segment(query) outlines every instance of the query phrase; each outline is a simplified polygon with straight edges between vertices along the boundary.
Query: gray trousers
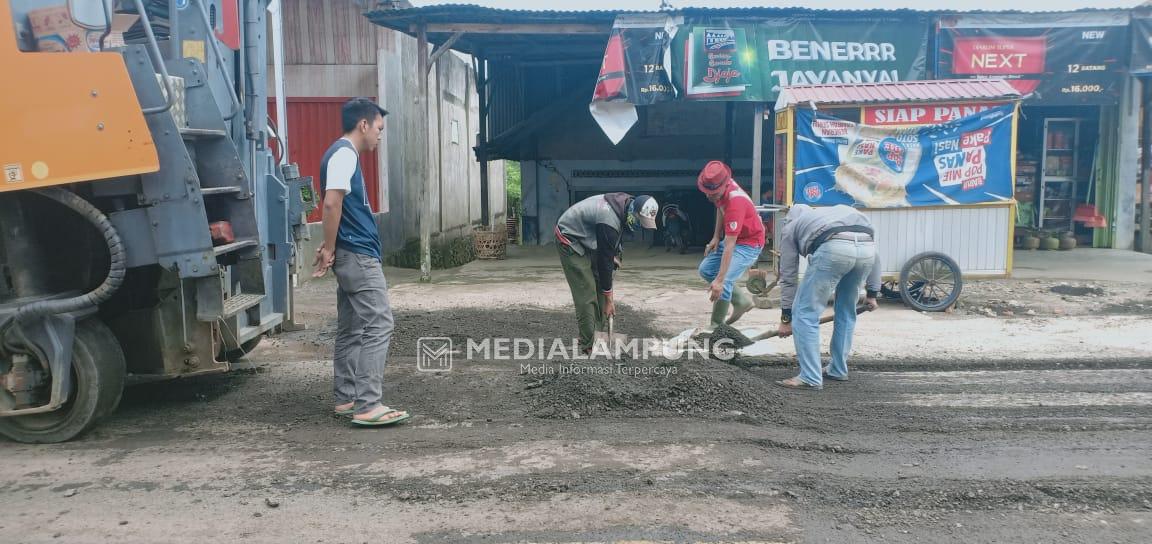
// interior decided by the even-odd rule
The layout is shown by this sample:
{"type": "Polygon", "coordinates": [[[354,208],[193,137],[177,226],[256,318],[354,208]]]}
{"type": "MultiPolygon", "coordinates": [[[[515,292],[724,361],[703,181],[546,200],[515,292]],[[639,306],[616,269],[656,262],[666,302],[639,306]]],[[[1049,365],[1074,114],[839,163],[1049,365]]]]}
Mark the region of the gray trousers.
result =
{"type": "Polygon", "coordinates": [[[338,325],[333,368],[334,374],[334,395],[336,404],[356,403],[354,409],[357,414],[370,412],[381,405],[383,378],[389,346],[394,327],[394,321],[388,297],[387,286],[380,261],[374,257],[337,249],[333,269],[338,284],[337,299],[338,325]]]}

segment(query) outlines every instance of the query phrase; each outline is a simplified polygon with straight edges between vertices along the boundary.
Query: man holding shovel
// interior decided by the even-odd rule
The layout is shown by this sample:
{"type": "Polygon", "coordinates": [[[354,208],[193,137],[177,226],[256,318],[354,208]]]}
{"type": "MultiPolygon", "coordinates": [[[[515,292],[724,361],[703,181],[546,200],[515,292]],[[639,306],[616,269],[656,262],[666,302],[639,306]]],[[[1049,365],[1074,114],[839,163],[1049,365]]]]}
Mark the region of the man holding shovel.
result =
{"type": "Polygon", "coordinates": [[[876,309],[880,286],[880,264],[874,230],[867,217],[854,208],[843,205],[815,208],[797,203],[787,213],[781,233],[780,261],[781,311],[780,337],[795,335],[794,341],[801,373],[793,378],[776,382],[779,386],[795,389],[821,390],[824,378],[840,381],[847,379],[847,357],[850,350],[857,313],[856,305],[861,284],[866,282],[866,310],[876,309]],[[835,313],[831,352],[831,364],[822,371],[820,357],[819,326],[821,316],[833,292],[835,313]],[[800,256],[809,256],[808,266],[802,283],[797,286],[800,256]]]}
{"type": "Polygon", "coordinates": [[[584,355],[591,353],[596,332],[604,329],[604,323],[615,314],[613,286],[613,274],[619,263],[621,235],[626,229],[630,232],[638,228],[655,229],[659,205],[653,197],[646,195],[633,196],[626,193],[608,193],[589,197],[573,205],[561,215],[554,230],[557,247],[565,276],[573,297],[579,329],[579,348],[584,355]]]}
{"type": "Polygon", "coordinates": [[[725,323],[732,324],[755,306],[752,296],[734,283],[757,261],[765,243],[765,230],[751,197],[732,179],[731,169],[721,161],[710,161],[698,175],[698,187],[717,208],[714,236],[705,249],[706,256],[699,266],[698,271],[701,277],[710,282],[709,297],[713,304],[710,326],[713,330],[725,323]],[[731,306],[733,311],[730,318],[727,313],[731,306]]]}

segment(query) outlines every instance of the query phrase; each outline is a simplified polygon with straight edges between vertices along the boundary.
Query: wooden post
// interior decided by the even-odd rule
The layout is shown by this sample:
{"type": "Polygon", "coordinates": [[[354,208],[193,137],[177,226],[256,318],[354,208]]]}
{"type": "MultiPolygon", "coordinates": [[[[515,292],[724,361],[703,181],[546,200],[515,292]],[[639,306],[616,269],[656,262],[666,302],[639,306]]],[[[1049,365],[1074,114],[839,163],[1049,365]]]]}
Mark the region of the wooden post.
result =
{"type": "Polygon", "coordinates": [[[477,151],[477,157],[480,163],[480,201],[482,220],[482,225],[487,228],[491,223],[490,212],[491,208],[489,200],[490,189],[488,153],[487,149],[488,139],[488,122],[490,102],[489,98],[488,71],[486,59],[480,56],[477,65],[480,78],[477,82],[477,89],[479,104],[479,109],[477,151]]]}
{"type": "Polygon", "coordinates": [[[733,164],[733,118],[734,102],[725,102],[724,146],[724,154],[723,161],[735,172],[735,167],[733,164]]]}
{"type": "Polygon", "coordinates": [[[428,121],[429,117],[428,95],[429,56],[426,24],[420,24],[418,31],[418,68],[419,90],[415,99],[414,114],[420,117],[421,122],[414,134],[411,135],[414,148],[422,155],[417,170],[418,176],[409,190],[422,186],[422,201],[418,211],[420,243],[420,282],[426,283],[431,281],[431,260],[430,249],[432,202],[432,192],[430,171],[431,163],[431,151],[428,121]]]}
{"type": "Polygon", "coordinates": [[[1152,78],[1146,77],[1140,79],[1143,94],[1142,106],[1143,110],[1143,133],[1142,142],[1144,147],[1142,153],[1143,174],[1141,178],[1140,221],[1140,250],[1146,253],[1152,253],[1152,240],[1150,240],[1150,204],[1150,182],[1152,182],[1152,78]]]}
{"type": "Polygon", "coordinates": [[[756,103],[754,109],[754,124],[752,170],[752,202],[757,205],[761,204],[762,184],[762,158],[763,136],[765,105],[762,103],[756,103]]]}

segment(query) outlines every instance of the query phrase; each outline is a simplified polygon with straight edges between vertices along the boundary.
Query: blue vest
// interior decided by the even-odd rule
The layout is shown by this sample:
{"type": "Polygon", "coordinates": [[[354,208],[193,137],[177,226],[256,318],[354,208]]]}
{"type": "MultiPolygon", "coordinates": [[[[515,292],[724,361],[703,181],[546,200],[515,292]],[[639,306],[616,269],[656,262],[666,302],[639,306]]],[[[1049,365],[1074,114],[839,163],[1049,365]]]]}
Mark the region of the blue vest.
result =
{"type": "MultiPolygon", "coordinates": [[[[359,162],[357,161],[355,172],[351,180],[351,189],[343,199],[341,218],[337,234],[336,247],[355,253],[370,256],[382,260],[382,252],[378,229],[372,214],[359,162]]],[[[343,147],[356,151],[352,143],[344,139],[340,139],[331,145],[322,158],[320,168],[320,178],[321,194],[326,196],[326,191],[328,163],[337,150],[343,147]]]]}

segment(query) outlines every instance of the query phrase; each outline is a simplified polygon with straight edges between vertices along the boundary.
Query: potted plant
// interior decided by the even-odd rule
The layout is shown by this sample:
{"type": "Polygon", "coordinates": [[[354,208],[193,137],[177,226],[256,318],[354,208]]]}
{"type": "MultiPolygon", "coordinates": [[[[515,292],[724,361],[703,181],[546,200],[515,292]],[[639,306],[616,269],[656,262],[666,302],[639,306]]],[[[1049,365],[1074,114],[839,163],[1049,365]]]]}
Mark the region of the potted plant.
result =
{"type": "Polygon", "coordinates": [[[1060,250],[1067,250],[1074,249],[1077,245],[1077,240],[1073,232],[1069,231],[1062,234],[1062,235],[1059,239],[1059,246],[1058,246],[1060,250]]]}

